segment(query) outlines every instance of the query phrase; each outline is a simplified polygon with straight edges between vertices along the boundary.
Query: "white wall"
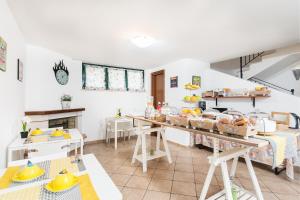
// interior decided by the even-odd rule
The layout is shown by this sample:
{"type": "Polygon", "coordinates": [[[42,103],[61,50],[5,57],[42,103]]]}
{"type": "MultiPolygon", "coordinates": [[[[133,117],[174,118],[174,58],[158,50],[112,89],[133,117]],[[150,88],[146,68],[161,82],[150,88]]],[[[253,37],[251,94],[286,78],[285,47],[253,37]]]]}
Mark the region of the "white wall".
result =
{"type": "Polygon", "coordinates": [[[123,113],[134,112],[142,113],[144,111],[146,100],[146,96],[145,92],[142,93],[126,92],[94,91],[85,91],[81,89],[82,79],[82,61],[72,60],[72,59],[50,50],[34,46],[27,46],[27,55],[28,63],[26,87],[26,99],[25,104],[26,110],[38,110],[61,109],[60,98],[63,94],[69,94],[73,96],[72,107],[83,107],[87,109],[83,114],[83,130],[87,135],[89,140],[105,139],[105,129],[104,119],[115,115],[117,108],[121,108],[123,113]],[[52,68],[55,63],[64,58],[64,62],[70,73],[69,83],[64,86],[58,84],[55,78],[54,73],[52,68]]]}
{"type": "Polygon", "coordinates": [[[23,62],[25,68],[27,67],[25,57],[25,43],[22,35],[19,30],[13,17],[7,5],[5,0],[0,0],[0,35],[7,43],[7,72],[0,71],[0,132],[1,136],[0,145],[0,168],[3,168],[6,164],[6,150],[8,145],[17,135],[20,130],[20,120],[23,114],[24,108],[24,99],[23,84],[17,80],[17,59],[20,58],[23,62]]]}

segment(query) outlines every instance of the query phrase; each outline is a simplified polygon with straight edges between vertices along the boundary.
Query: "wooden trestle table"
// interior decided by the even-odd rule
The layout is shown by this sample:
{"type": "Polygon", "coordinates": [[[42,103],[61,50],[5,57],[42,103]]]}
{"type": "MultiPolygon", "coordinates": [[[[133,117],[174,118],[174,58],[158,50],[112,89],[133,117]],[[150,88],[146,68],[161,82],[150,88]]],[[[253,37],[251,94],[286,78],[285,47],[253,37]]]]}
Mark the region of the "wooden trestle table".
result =
{"type": "Polygon", "coordinates": [[[268,145],[268,141],[252,138],[244,139],[222,134],[217,131],[198,130],[172,125],[166,122],[160,122],[139,116],[126,116],[137,121],[138,123],[137,134],[138,136],[132,160],[132,164],[137,160],[141,162],[143,167],[143,172],[147,172],[147,161],[153,159],[165,156],[168,158],[169,163],[173,163],[172,162],[164,130],[168,127],[178,129],[189,132],[192,134],[201,134],[213,138],[214,148],[213,155],[208,157],[210,167],[200,195],[200,200],[205,200],[213,175],[217,166],[221,165],[221,168],[224,186],[224,190],[221,191],[208,198],[208,200],[233,200],[233,195],[232,188],[235,188],[236,194],[238,199],[260,200],[264,199],[253,167],[249,155],[249,150],[252,148],[259,148],[268,145]],[[244,157],[251,180],[256,194],[253,194],[234,184],[233,179],[235,175],[239,157],[244,157]],[[147,153],[146,140],[146,134],[150,132],[158,132],[157,137],[156,149],[151,155],[147,153]],[[220,152],[219,145],[219,140],[224,140],[240,144],[239,147],[233,148],[227,151],[220,152]],[[147,122],[160,126],[155,128],[145,129],[142,128],[142,122],[147,122]],[[228,174],[227,161],[233,160],[233,162],[229,173],[228,174]],[[165,150],[164,151],[160,150],[160,135],[162,138],[165,150]],[[138,156],[138,152],[140,145],[142,149],[142,154],[138,156]]]}

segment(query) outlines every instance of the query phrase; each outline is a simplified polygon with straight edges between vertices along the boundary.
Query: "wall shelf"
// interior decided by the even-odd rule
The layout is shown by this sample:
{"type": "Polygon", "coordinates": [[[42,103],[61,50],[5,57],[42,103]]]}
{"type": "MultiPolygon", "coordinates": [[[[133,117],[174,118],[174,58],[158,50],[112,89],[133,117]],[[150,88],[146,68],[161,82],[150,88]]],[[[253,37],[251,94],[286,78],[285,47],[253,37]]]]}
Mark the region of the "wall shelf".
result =
{"type": "Polygon", "coordinates": [[[215,100],[215,103],[217,107],[218,105],[218,99],[251,99],[252,103],[252,106],[255,107],[256,99],[257,98],[261,99],[263,98],[267,98],[272,97],[268,95],[266,96],[225,96],[209,97],[203,97],[203,99],[211,100],[215,100]]]}

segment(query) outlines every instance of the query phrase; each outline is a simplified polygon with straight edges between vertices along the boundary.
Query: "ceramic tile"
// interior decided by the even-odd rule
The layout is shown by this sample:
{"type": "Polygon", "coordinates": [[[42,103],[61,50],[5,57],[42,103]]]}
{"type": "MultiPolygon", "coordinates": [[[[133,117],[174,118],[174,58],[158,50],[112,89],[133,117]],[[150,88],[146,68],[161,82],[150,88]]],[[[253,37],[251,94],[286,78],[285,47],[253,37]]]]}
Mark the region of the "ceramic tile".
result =
{"type": "Polygon", "coordinates": [[[196,190],[195,185],[194,183],[182,182],[177,181],[173,181],[172,192],[172,193],[176,194],[192,196],[196,196],[196,190]]]}

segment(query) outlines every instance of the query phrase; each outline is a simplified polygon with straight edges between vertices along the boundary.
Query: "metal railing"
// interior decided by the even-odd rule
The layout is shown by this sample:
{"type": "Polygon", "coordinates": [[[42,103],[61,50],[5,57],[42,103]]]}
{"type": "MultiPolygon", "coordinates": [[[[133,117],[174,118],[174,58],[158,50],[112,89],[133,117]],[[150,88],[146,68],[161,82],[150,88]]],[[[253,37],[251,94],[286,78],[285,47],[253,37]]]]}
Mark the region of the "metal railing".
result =
{"type": "Polygon", "coordinates": [[[260,84],[276,90],[283,91],[288,93],[294,95],[295,90],[294,89],[290,89],[290,90],[274,84],[260,79],[255,77],[251,77],[253,78],[247,79],[253,82],[258,83],[260,84]]]}
{"type": "Polygon", "coordinates": [[[245,56],[241,56],[240,59],[240,78],[243,78],[243,68],[250,64],[251,63],[259,57],[260,57],[264,54],[264,50],[263,52],[260,52],[258,53],[245,56]]]}

